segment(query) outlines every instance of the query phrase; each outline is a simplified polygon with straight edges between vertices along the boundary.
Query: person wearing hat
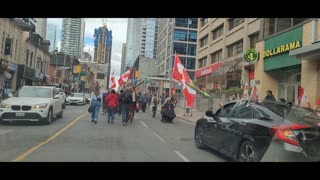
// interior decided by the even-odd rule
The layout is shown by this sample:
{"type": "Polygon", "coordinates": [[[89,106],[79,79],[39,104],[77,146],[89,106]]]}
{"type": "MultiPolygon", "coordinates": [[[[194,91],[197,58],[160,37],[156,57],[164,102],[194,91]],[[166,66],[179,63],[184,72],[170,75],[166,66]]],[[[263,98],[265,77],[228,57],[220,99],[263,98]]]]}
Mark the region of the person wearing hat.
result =
{"type": "Polygon", "coordinates": [[[275,97],[273,95],[271,90],[269,90],[267,91],[267,95],[264,100],[265,101],[276,101],[275,97]]]}

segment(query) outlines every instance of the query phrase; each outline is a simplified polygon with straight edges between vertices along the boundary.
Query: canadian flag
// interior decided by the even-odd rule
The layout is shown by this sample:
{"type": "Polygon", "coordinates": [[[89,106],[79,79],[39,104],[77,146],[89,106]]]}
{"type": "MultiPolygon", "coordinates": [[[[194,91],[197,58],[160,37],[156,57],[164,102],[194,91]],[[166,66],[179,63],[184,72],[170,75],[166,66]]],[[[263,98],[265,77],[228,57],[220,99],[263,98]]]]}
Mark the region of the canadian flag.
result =
{"type": "Polygon", "coordinates": [[[249,87],[248,83],[246,83],[242,97],[242,100],[247,100],[249,97],[249,87]]]}
{"type": "Polygon", "coordinates": [[[311,108],[311,105],[309,100],[303,87],[300,87],[299,93],[298,95],[298,99],[296,103],[297,104],[300,106],[301,103],[303,103],[307,102],[309,108],[311,108]]]}
{"type": "Polygon", "coordinates": [[[177,54],[175,56],[175,62],[173,70],[173,80],[174,80],[178,82],[182,85],[186,100],[187,100],[187,105],[192,108],[194,105],[194,104],[196,97],[196,91],[190,88],[187,84],[193,83],[192,82],[186,70],[181,62],[181,61],[177,54]]]}
{"type": "Polygon", "coordinates": [[[258,101],[258,94],[256,86],[254,84],[254,86],[251,93],[250,98],[252,100],[258,101]]]}
{"type": "Polygon", "coordinates": [[[113,70],[111,77],[111,82],[112,86],[111,84],[111,89],[112,89],[116,88],[116,84],[114,75],[114,71],[113,70]]]}
{"type": "Polygon", "coordinates": [[[127,82],[131,75],[132,69],[132,67],[131,67],[122,75],[121,76],[118,81],[119,86],[121,86],[125,83],[127,82]]]}

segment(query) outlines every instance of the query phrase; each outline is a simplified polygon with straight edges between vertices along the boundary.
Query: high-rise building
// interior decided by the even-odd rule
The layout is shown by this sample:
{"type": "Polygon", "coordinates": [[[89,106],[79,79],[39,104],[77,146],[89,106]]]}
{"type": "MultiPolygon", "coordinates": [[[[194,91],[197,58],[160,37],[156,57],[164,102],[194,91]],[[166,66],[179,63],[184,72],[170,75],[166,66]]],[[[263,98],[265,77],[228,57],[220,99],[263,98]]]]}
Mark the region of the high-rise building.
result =
{"type": "Polygon", "coordinates": [[[51,52],[55,50],[57,46],[57,42],[58,44],[57,39],[58,41],[57,36],[57,29],[58,31],[57,27],[58,28],[56,25],[49,23],[48,22],[47,27],[46,39],[50,41],[50,45],[49,50],[51,52]]]}
{"type": "Polygon", "coordinates": [[[83,57],[84,39],[85,27],[85,23],[83,18],[63,18],[62,25],[62,32],[61,47],[61,51],[67,53],[68,55],[75,56],[79,58],[83,57]]]}
{"type": "Polygon", "coordinates": [[[194,79],[194,75],[196,60],[197,33],[198,19],[196,18],[160,18],[158,26],[157,53],[157,57],[159,74],[170,78],[170,70],[172,70],[174,61],[174,54],[176,53],[179,55],[180,59],[187,71],[191,79],[194,79]],[[170,62],[172,63],[170,67],[170,62]]]}
{"type": "Polygon", "coordinates": [[[121,63],[121,72],[119,73],[123,74],[125,72],[126,68],[125,59],[126,61],[126,43],[123,43],[122,48],[121,63]]]}
{"type": "Polygon", "coordinates": [[[95,29],[94,36],[95,37],[94,44],[94,60],[99,64],[105,64],[104,68],[98,73],[102,74],[98,76],[102,78],[101,83],[104,87],[108,87],[109,85],[109,81],[111,65],[111,61],[112,43],[112,31],[108,29],[106,25],[102,27],[97,28],[99,29],[95,29]]]}
{"type": "Polygon", "coordinates": [[[127,38],[126,42],[127,46],[126,53],[126,58],[125,62],[126,66],[132,66],[134,62],[137,58],[140,55],[151,58],[155,59],[156,57],[157,38],[158,28],[158,22],[157,18],[129,18],[128,21],[127,34],[127,38]]]}
{"type": "Polygon", "coordinates": [[[47,18],[21,18],[23,21],[29,24],[34,26],[35,28],[35,32],[41,36],[42,38],[46,38],[47,22],[47,18]]]}

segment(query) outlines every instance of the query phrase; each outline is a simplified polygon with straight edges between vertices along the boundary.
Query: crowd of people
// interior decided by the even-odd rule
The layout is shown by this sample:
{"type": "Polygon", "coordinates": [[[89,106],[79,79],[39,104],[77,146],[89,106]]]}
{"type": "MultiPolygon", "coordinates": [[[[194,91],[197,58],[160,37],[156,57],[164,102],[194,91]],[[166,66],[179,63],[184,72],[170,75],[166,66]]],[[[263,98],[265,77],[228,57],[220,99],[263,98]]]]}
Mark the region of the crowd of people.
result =
{"type": "Polygon", "coordinates": [[[175,117],[174,110],[176,106],[177,102],[177,98],[173,96],[172,98],[162,98],[161,95],[158,99],[155,93],[154,95],[145,93],[137,92],[135,87],[131,87],[123,89],[118,93],[113,89],[101,91],[99,86],[96,86],[91,94],[89,110],[92,114],[91,115],[91,122],[97,124],[99,117],[100,109],[102,106],[102,114],[105,115],[107,114],[107,123],[113,124],[115,118],[115,114],[118,113],[121,117],[123,126],[133,122],[135,112],[138,112],[141,108],[143,112],[147,108],[152,110],[152,117],[155,117],[158,105],[161,104],[161,112],[167,114],[171,114],[170,117],[175,117]],[[168,111],[171,113],[165,113],[168,111]]]}

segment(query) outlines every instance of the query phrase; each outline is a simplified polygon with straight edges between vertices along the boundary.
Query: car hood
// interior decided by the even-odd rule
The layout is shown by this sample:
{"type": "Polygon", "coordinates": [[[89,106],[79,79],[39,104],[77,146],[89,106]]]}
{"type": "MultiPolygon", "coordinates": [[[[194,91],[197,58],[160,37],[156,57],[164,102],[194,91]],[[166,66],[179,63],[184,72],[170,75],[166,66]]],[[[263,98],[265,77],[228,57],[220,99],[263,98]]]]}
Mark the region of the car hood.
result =
{"type": "Polygon", "coordinates": [[[66,99],[73,100],[83,100],[83,97],[69,97],[66,99]]]}
{"type": "Polygon", "coordinates": [[[11,105],[34,105],[39,104],[48,103],[53,99],[51,98],[43,98],[27,97],[12,97],[8,99],[7,99],[1,102],[3,103],[11,105]]]}

